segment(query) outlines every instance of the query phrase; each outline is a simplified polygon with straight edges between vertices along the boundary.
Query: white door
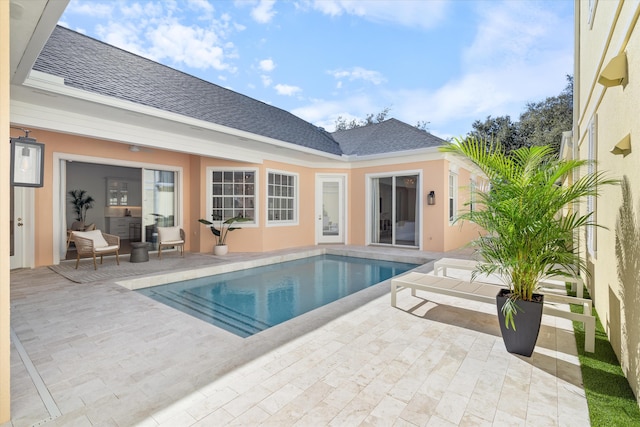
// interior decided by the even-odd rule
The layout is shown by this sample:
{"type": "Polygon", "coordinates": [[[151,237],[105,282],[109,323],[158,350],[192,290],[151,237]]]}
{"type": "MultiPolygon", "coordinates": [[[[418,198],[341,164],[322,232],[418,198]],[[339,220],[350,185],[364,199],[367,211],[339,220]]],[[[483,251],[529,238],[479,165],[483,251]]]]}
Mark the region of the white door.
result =
{"type": "Polygon", "coordinates": [[[25,187],[13,187],[10,191],[10,268],[13,269],[25,267],[25,255],[26,235],[25,216],[26,212],[25,201],[25,187]]]}
{"type": "Polygon", "coordinates": [[[345,198],[344,194],[345,180],[345,176],[325,176],[317,176],[316,183],[316,234],[318,243],[345,243],[345,198]]]}

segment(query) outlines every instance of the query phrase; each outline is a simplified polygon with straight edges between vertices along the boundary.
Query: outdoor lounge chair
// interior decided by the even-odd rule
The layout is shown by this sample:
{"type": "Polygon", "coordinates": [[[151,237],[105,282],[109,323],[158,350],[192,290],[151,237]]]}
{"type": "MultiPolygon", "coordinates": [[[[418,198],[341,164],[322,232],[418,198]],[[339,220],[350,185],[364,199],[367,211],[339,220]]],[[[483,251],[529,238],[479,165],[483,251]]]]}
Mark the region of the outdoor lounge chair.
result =
{"type": "Polygon", "coordinates": [[[103,233],[99,230],[92,230],[83,232],[77,231],[73,231],[71,237],[77,249],[77,254],[76,269],[78,268],[80,257],[90,255],[93,257],[94,269],[97,270],[96,255],[100,255],[100,264],[103,264],[103,255],[115,254],[117,263],[119,266],[119,258],[120,240],[119,236],[103,233]]]}
{"type": "Polygon", "coordinates": [[[172,227],[157,227],[158,233],[158,257],[162,260],[162,247],[175,247],[180,248],[181,252],[181,256],[184,256],[184,252],[185,236],[184,230],[179,227],[176,226],[172,227]]]}

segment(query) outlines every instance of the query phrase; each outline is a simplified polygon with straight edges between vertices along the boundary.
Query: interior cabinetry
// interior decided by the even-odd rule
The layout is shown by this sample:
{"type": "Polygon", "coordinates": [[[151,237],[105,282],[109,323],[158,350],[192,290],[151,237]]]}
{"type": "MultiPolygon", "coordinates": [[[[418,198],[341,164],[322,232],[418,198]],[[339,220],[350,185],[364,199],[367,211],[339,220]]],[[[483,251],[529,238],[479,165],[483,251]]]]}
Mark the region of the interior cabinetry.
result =
{"type": "Polygon", "coordinates": [[[112,178],[107,178],[107,206],[125,206],[129,205],[129,185],[128,181],[122,179],[112,178]]]}
{"type": "Polygon", "coordinates": [[[122,239],[126,239],[134,241],[141,241],[141,217],[107,217],[107,229],[109,234],[113,234],[118,236],[122,239]]]}

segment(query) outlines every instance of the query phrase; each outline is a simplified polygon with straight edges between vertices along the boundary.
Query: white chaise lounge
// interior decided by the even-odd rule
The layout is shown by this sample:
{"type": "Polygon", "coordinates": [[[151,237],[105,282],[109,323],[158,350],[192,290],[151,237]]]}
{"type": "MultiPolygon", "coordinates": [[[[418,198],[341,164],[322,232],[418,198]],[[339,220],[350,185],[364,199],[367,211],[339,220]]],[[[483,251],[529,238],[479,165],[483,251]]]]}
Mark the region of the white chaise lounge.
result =
{"type": "MultiPolygon", "coordinates": [[[[570,283],[578,298],[583,298],[584,281],[579,277],[572,277],[555,275],[553,276],[547,276],[540,281],[541,288],[553,288],[565,291],[565,283],[570,283]]],[[[443,258],[434,263],[434,274],[437,275],[447,276],[447,270],[452,269],[470,271],[474,270],[478,264],[478,261],[465,259],[443,258]]]]}
{"type": "MultiPolygon", "coordinates": [[[[416,291],[426,291],[466,299],[495,304],[499,285],[479,282],[473,282],[415,272],[410,272],[406,274],[391,280],[391,306],[397,307],[397,293],[403,289],[411,289],[412,296],[416,296],[416,291]]],[[[585,331],[585,351],[594,353],[595,345],[595,318],[592,314],[592,300],[555,294],[545,294],[545,300],[543,314],[569,319],[583,323],[585,331]],[[561,310],[550,304],[570,303],[583,305],[583,314],[561,310]]]]}

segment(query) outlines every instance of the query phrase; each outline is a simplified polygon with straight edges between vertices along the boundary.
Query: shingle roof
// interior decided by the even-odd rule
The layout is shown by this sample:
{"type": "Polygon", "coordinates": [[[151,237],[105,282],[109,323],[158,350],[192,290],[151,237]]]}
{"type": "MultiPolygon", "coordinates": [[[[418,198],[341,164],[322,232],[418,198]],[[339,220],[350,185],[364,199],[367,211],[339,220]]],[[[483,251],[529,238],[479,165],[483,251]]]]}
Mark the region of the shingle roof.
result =
{"type": "Polygon", "coordinates": [[[394,119],[358,128],[330,133],[286,111],[102,42],[57,25],[32,69],[63,78],[67,86],[148,106],[193,118],[332,154],[363,155],[397,152],[439,146],[444,140],[410,125],[394,119]]]}
{"type": "Polygon", "coordinates": [[[440,146],[446,141],[429,133],[395,119],[389,119],[382,122],[352,129],[335,132],[331,134],[339,144],[344,154],[351,155],[367,155],[396,152],[440,146]]]}
{"type": "Polygon", "coordinates": [[[121,99],[198,119],[332,154],[342,155],[340,147],[327,132],[305,121],[286,111],[139,56],[96,40],[57,25],[32,69],[64,78],[65,85],[92,92],[121,99]]]}

